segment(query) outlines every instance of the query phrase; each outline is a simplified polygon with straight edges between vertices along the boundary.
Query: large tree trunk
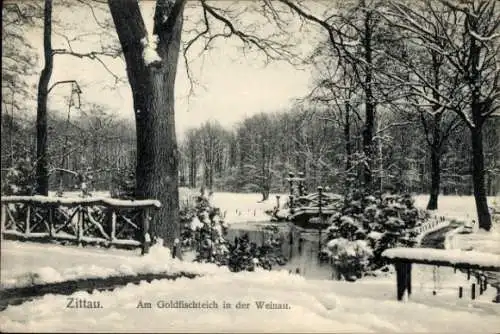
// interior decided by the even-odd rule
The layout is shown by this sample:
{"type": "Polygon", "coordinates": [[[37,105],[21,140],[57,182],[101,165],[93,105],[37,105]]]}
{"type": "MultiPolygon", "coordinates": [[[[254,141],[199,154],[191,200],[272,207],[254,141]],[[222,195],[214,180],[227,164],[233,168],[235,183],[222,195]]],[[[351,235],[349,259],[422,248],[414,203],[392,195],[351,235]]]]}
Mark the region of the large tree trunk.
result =
{"type": "MultiPolygon", "coordinates": [[[[470,85],[472,89],[470,108],[472,113],[473,125],[470,129],[471,131],[472,157],[472,177],[475,201],[478,218],[479,228],[489,231],[491,228],[491,219],[488,208],[485,187],[485,172],[482,134],[482,130],[485,120],[483,113],[488,110],[491,105],[486,104],[481,99],[481,73],[479,68],[481,53],[481,47],[474,37],[470,41],[469,52],[470,74],[470,85]]],[[[478,19],[471,14],[467,16],[467,23],[472,31],[477,31],[478,23],[478,19]]]]}
{"type": "Polygon", "coordinates": [[[471,129],[472,153],[472,175],[474,194],[478,218],[479,228],[489,231],[491,228],[491,219],[487,203],[487,199],[486,195],[485,186],[484,158],[481,127],[479,126],[471,129]]]}
{"type": "Polygon", "coordinates": [[[132,91],[136,121],[137,140],[136,195],[137,199],[158,199],[162,205],[161,209],[155,213],[151,226],[151,236],[162,238],[170,248],[180,233],[179,220],[178,167],[178,153],[175,129],[174,104],[174,90],[183,20],[182,15],[185,1],[177,1],[173,4],[167,1],[158,0],[155,11],[155,27],[153,33],[159,37],[156,51],[161,60],[147,65],[142,56],[144,47],[141,41],[147,34],[138,3],[133,1],[108,0],[109,5],[119,39],[122,46],[127,66],[127,72],[132,91]]]}
{"type": "Polygon", "coordinates": [[[429,201],[427,205],[427,210],[436,210],[438,207],[438,198],[440,190],[440,153],[436,148],[431,148],[431,184],[430,197],[429,201]]]}
{"type": "Polygon", "coordinates": [[[43,36],[45,65],[40,76],[38,88],[37,103],[37,119],[36,123],[37,135],[36,168],[36,193],[47,197],[49,188],[48,162],[47,151],[47,113],[48,91],[48,87],[51,77],[53,69],[53,57],[51,41],[52,15],[52,0],[45,0],[44,17],[44,29],[43,36]]]}

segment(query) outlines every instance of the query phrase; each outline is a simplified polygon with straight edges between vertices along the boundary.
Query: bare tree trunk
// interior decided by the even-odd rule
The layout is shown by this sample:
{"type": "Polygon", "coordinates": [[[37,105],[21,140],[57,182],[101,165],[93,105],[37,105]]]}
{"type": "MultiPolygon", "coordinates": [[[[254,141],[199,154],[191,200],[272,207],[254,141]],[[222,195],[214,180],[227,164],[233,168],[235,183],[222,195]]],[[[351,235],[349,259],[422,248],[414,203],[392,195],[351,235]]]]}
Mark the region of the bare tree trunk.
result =
{"type": "Polygon", "coordinates": [[[36,193],[46,196],[48,195],[49,185],[47,146],[47,113],[48,91],[48,87],[51,77],[53,69],[53,57],[51,40],[52,20],[52,0],[45,0],[44,17],[44,29],[43,36],[45,65],[41,73],[38,86],[37,105],[37,118],[36,122],[37,136],[36,167],[36,193]]]}
{"type": "Polygon", "coordinates": [[[440,190],[440,153],[435,148],[431,148],[431,184],[430,197],[429,201],[427,205],[427,210],[436,210],[438,207],[438,198],[440,190]]]}
{"type": "Polygon", "coordinates": [[[482,132],[480,127],[471,129],[472,153],[472,175],[474,194],[478,218],[479,228],[489,231],[491,228],[491,219],[487,203],[487,200],[485,188],[484,155],[483,153],[482,132]]]}
{"type": "Polygon", "coordinates": [[[142,56],[143,45],[141,41],[147,34],[138,3],[134,1],[108,0],[109,6],[126,60],[128,77],[132,90],[136,121],[137,142],[136,195],[138,199],[152,198],[160,201],[162,205],[151,223],[151,232],[154,237],[161,237],[170,248],[180,233],[179,220],[178,167],[178,153],[175,129],[174,104],[174,90],[183,19],[182,15],[185,1],[181,0],[174,3],[158,0],[155,11],[155,28],[153,33],[158,36],[157,52],[162,61],[147,65],[142,56]]]}
{"type": "MultiPolygon", "coordinates": [[[[470,106],[473,118],[473,122],[474,126],[470,127],[471,131],[472,157],[472,178],[479,228],[490,231],[492,223],[487,203],[487,199],[485,189],[485,169],[483,147],[482,130],[484,123],[484,119],[483,112],[488,111],[492,104],[481,102],[481,74],[479,68],[481,53],[481,47],[478,43],[475,38],[472,38],[469,48],[470,76],[470,85],[472,88],[472,97],[470,106]]],[[[478,23],[477,19],[471,15],[467,17],[468,24],[473,31],[476,31],[478,23]]]]}

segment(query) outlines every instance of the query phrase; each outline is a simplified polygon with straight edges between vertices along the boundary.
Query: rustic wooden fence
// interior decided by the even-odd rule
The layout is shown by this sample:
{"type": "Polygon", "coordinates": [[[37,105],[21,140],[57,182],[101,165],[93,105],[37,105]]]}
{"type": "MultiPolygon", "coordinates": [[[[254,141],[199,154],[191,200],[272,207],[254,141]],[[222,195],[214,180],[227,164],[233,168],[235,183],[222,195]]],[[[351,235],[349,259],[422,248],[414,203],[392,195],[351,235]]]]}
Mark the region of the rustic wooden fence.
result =
{"type": "Polygon", "coordinates": [[[141,248],[143,254],[147,253],[151,240],[149,234],[149,223],[154,210],[161,206],[160,202],[153,200],[121,200],[106,198],[67,198],[36,196],[2,196],[1,201],[1,230],[2,238],[12,238],[24,240],[50,241],[55,240],[77,244],[96,244],[126,248],[141,248]]]}
{"type": "MultiPolygon", "coordinates": [[[[446,250],[423,248],[394,248],[385,250],[382,254],[382,257],[389,262],[394,264],[396,270],[397,286],[397,299],[401,301],[406,293],[409,298],[412,292],[412,264],[420,264],[436,266],[452,267],[456,269],[467,270],[470,279],[470,272],[475,271],[487,273],[481,276],[480,287],[481,294],[487,287],[488,283],[497,289],[497,295],[494,302],[500,302],[500,283],[496,280],[485,281],[484,279],[489,277],[488,272],[500,273],[500,256],[493,254],[477,252],[470,252],[455,250],[446,250]]],[[[472,299],[475,299],[475,284],[472,284],[472,299]]],[[[462,297],[462,291],[459,289],[459,297],[462,297]]]]}

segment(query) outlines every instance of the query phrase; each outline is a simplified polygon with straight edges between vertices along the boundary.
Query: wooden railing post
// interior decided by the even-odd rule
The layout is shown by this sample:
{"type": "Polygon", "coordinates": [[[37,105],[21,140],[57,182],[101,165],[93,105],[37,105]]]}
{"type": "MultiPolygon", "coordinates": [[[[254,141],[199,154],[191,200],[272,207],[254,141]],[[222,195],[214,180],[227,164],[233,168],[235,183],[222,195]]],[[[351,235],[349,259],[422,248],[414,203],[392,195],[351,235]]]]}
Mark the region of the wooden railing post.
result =
{"type": "Polygon", "coordinates": [[[1,207],[0,219],[1,223],[0,228],[1,228],[0,233],[0,239],[4,240],[3,239],[3,232],[5,231],[7,219],[7,205],[9,204],[3,204],[2,202],[1,207]]]}
{"type": "Polygon", "coordinates": [[[112,209],[111,212],[111,231],[110,236],[111,242],[115,241],[116,237],[116,225],[117,215],[115,209],[112,209]]]}
{"type": "Polygon", "coordinates": [[[83,211],[84,211],[82,206],[80,206],[76,209],[78,210],[77,217],[77,241],[78,245],[81,245],[82,244],[83,234],[83,211]]]}
{"type": "Polygon", "coordinates": [[[142,225],[141,223],[142,229],[142,249],[141,254],[143,255],[148,254],[151,243],[151,238],[149,232],[149,213],[147,208],[142,209],[142,216],[141,214],[142,220],[142,225]]]}
{"type": "Polygon", "coordinates": [[[408,296],[410,296],[412,292],[412,264],[413,263],[409,262],[407,263],[406,264],[406,289],[407,287],[408,296]]]}
{"type": "Polygon", "coordinates": [[[54,208],[51,204],[48,209],[49,213],[48,211],[49,218],[48,216],[49,226],[49,236],[51,240],[54,236],[54,229],[53,214],[53,210],[54,208]]]}
{"type": "Polygon", "coordinates": [[[411,284],[411,276],[412,264],[409,262],[405,262],[399,261],[395,263],[396,274],[397,280],[397,300],[400,301],[402,300],[406,291],[410,297],[412,289],[411,284]]]}
{"type": "Polygon", "coordinates": [[[25,230],[25,235],[28,235],[30,232],[30,227],[31,209],[31,205],[28,204],[27,207],[26,221],[25,230]]]}

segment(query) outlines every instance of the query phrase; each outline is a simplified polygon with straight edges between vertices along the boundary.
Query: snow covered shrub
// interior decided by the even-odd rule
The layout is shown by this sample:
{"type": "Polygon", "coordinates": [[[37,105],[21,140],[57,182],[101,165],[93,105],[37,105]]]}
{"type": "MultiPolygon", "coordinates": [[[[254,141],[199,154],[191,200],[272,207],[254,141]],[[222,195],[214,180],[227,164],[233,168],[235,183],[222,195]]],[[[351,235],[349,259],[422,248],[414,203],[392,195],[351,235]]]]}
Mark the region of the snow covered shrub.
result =
{"type": "Polygon", "coordinates": [[[273,237],[267,239],[262,246],[257,246],[257,244],[250,241],[248,233],[243,235],[242,237],[235,237],[234,244],[230,244],[229,249],[228,267],[232,272],[247,271],[253,271],[257,268],[261,268],[267,270],[271,270],[274,265],[284,265],[286,262],[281,253],[281,241],[279,238],[273,237]]]}
{"type": "MultiPolygon", "coordinates": [[[[342,208],[339,213],[332,215],[329,220],[331,224],[327,230],[327,246],[329,241],[339,240],[330,245],[337,245],[335,249],[343,245],[348,248],[352,247],[345,242],[363,241],[372,252],[370,256],[358,258],[362,262],[351,271],[356,274],[362,272],[379,268],[384,264],[381,258],[382,252],[386,249],[399,246],[406,247],[411,247],[415,245],[416,233],[411,230],[427,217],[414,207],[413,199],[407,194],[398,195],[390,194],[365,194],[356,190],[347,195],[342,208]]],[[[344,266],[339,260],[332,257],[334,266],[343,271],[344,266]]],[[[322,251],[334,255],[327,247],[322,251]]],[[[357,259],[350,257],[348,262],[357,259]]]]}
{"type": "Polygon", "coordinates": [[[278,231],[270,231],[272,236],[267,238],[262,246],[258,246],[254,243],[250,242],[248,234],[235,238],[234,242],[229,242],[226,238],[228,226],[223,219],[219,209],[212,206],[207,197],[201,194],[192,205],[186,205],[181,209],[180,214],[182,227],[181,238],[181,245],[184,251],[195,250],[195,262],[205,262],[214,263],[221,266],[228,266],[230,270],[234,272],[243,271],[254,271],[257,267],[269,270],[275,265],[281,265],[285,264],[285,260],[281,255],[281,240],[275,236],[278,231]]]}
{"type": "Polygon", "coordinates": [[[207,197],[202,194],[196,198],[196,202],[191,205],[186,203],[180,211],[180,219],[182,227],[181,236],[181,247],[185,250],[194,250],[196,253],[195,261],[215,263],[221,265],[227,264],[228,248],[228,244],[224,237],[227,233],[227,225],[221,217],[220,210],[212,206],[207,197]]]}
{"type": "Polygon", "coordinates": [[[363,273],[367,271],[371,259],[373,255],[372,249],[365,240],[357,240],[351,241],[344,238],[337,238],[329,241],[326,246],[324,251],[331,259],[332,263],[336,268],[339,280],[342,276],[346,280],[352,281],[362,277],[363,273]]]}

